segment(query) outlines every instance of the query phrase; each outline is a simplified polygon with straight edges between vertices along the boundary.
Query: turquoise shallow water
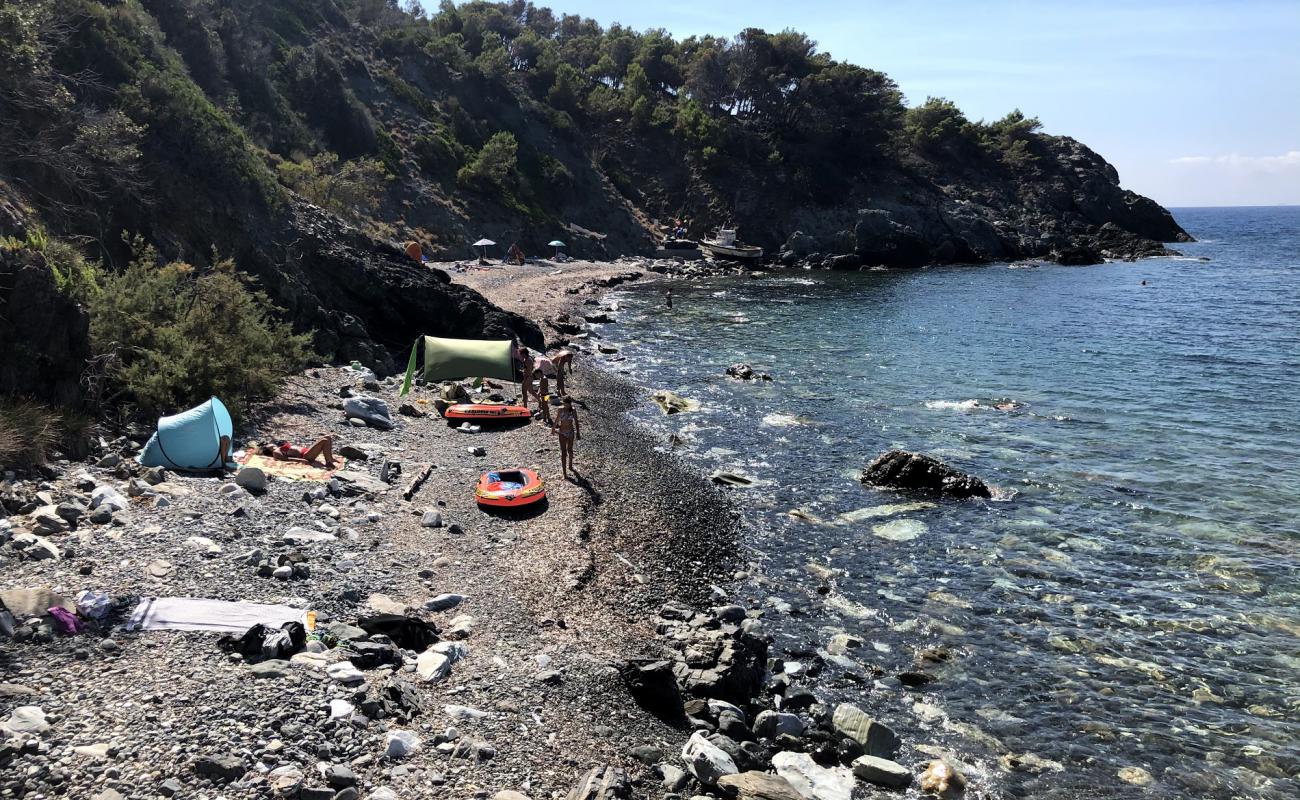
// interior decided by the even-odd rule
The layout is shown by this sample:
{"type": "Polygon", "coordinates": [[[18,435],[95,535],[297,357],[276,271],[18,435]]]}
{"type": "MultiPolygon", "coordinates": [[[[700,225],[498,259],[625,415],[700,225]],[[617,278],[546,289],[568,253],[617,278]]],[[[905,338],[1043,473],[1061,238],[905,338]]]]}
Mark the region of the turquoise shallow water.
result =
{"type": "Polygon", "coordinates": [[[765,604],[781,651],[815,673],[810,682],[830,697],[855,699],[897,726],[916,761],[936,746],[957,754],[979,780],[978,794],[1035,797],[1300,797],[1300,399],[1300,209],[1179,209],[1174,215],[1200,242],[1179,246],[1189,257],[1083,267],[993,265],[859,273],[787,272],[674,285],[675,309],[663,309],[660,286],[635,287],[613,297],[619,322],[599,330],[622,350],[615,364],[649,389],[668,388],[702,403],[701,411],[665,418],[650,404],[637,414],[700,469],[741,471],[759,482],[736,493],[753,523],[752,554],[765,576],[745,589],[749,600],[765,604]],[[983,477],[1000,490],[998,502],[943,503],[912,510],[877,508],[911,499],[863,488],[854,477],[866,461],[892,446],[929,452],[983,477]],[[944,647],[950,660],[929,667],[940,679],[920,690],[901,690],[888,676],[910,667],[924,647],[944,647]],[[814,653],[842,630],[865,640],[841,664],[823,663],[814,653]],[[745,384],[723,378],[724,367],[740,360],[773,374],[772,384],[745,384]]]}

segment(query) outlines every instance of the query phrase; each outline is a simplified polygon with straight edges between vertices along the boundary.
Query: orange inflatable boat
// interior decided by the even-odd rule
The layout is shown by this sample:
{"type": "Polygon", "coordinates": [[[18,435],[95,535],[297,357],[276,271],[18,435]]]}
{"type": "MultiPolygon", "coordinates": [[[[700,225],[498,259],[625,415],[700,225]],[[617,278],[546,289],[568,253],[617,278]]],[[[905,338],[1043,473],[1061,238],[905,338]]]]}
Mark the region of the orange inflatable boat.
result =
{"type": "Polygon", "coordinates": [[[523,406],[508,405],[489,403],[468,403],[451,405],[443,413],[444,418],[451,420],[470,420],[482,422],[501,421],[519,421],[531,419],[531,411],[523,406]]]}
{"type": "Polygon", "coordinates": [[[519,468],[486,472],[481,475],[475,490],[476,500],[480,505],[502,508],[512,508],[530,505],[545,498],[544,482],[535,470],[519,468]]]}

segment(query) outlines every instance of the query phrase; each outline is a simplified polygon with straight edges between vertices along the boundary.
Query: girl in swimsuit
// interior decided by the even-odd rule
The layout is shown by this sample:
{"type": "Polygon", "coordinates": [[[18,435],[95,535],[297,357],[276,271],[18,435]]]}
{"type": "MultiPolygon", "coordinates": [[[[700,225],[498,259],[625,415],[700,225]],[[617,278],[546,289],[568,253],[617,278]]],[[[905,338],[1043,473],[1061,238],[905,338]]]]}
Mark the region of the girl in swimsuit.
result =
{"type": "MultiPolygon", "coordinates": [[[[569,471],[573,466],[573,449],[575,440],[581,440],[580,424],[578,416],[573,406],[571,398],[566,396],[560,409],[555,415],[552,431],[559,439],[563,477],[567,480],[569,471]]],[[[576,467],[573,475],[577,476],[576,467]]]]}
{"type": "Polygon", "coordinates": [[[280,460],[289,460],[313,463],[319,458],[323,457],[324,467],[332,469],[335,465],[332,449],[332,439],[329,435],[317,440],[311,447],[306,448],[293,445],[287,441],[283,441],[276,445],[262,445],[259,449],[262,455],[268,456],[280,460]]]}

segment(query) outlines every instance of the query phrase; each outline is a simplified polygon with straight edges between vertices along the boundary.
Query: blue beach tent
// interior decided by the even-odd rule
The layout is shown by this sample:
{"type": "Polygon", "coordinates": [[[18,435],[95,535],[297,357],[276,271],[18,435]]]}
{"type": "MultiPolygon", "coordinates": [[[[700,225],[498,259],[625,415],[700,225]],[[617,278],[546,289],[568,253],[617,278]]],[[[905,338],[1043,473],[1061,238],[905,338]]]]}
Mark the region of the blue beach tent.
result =
{"type": "Polygon", "coordinates": [[[148,441],[137,460],[145,467],[160,466],[176,470],[193,471],[220,468],[220,438],[224,436],[233,439],[233,423],[229,412],[219,399],[213,398],[191,409],[175,415],[160,418],[157,431],[148,441]]]}

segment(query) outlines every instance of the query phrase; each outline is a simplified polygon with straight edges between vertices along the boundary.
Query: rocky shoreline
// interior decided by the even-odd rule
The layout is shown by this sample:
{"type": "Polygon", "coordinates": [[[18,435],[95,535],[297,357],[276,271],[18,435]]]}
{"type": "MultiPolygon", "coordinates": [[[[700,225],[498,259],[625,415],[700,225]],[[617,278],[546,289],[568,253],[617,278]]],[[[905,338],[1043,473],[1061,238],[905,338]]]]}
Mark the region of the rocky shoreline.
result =
{"type": "Polygon", "coordinates": [[[475,508],[469,488],[482,469],[518,464],[553,474],[559,462],[553,440],[542,426],[466,435],[425,411],[442,387],[417,387],[390,431],[357,426],[342,414],[343,396],[372,394],[395,403],[395,378],[380,382],[348,368],[320,368],[291,380],[276,401],[258,409],[239,443],[268,437],[301,441],[331,431],[351,463],[329,483],[239,480],[140,469],[131,458],[148,431],[100,442],[85,463],[57,462],[38,474],[4,475],[0,590],[46,589],[69,601],[84,589],[106,594],[112,608],[78,635],[60,636],[49,616],[23,626],[0,653],[4,684],[0,689],[0,797],[291,797],[341,800],[437,797],[634,797],[847,798],[856,786],[900,786],[913,780],[913,769],[896,764],[898,737],[853,705],[826,706],[772,657],[761,611],[736,604],[724,587],[753,567],[738,556],[740,521],[721,490],[656,448],[624,415],[633,404],[648,402],[632,385],[591,364],[602,349],[583,323],[603,288],[642,277],[626,265],[579,263],[546,272],[468,271],[457,278],[508,310],[541,319],[551,339],[580,351],[573,391],[585,419],[577,483],[551,482],[549,509],[531,519],[488,516],[475,508]],[[223,651],[213,633],[124,630],[125,619],[140,596],[189,597],[285,604],[316,614],[316,636],[290,658],[264,659],[223,651]],[[376,612],[418,618],[439,628],[441,641],[422,651],[357,626],[376,612]],[[401,488],[431,463],[430,475],[408,501],[401,488]],[[393,461],[405,475],[389,484],[379,479],[393,461]]]}

